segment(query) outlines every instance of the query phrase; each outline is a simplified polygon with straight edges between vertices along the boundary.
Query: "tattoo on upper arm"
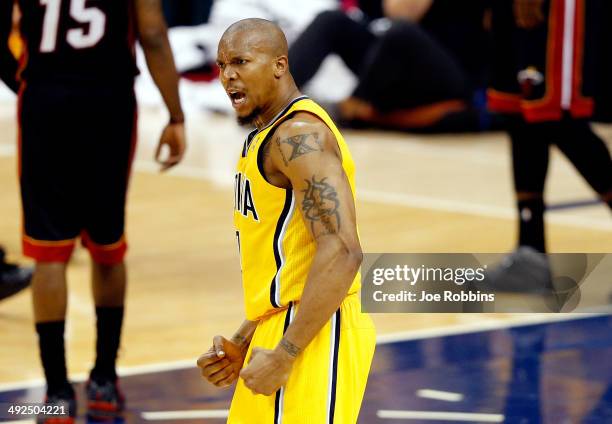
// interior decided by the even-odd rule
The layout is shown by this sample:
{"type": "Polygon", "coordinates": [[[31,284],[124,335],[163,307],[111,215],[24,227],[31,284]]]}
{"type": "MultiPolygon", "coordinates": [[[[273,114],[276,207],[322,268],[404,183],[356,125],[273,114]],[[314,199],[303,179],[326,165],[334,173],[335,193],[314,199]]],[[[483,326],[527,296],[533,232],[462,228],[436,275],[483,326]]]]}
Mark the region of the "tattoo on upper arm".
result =
{"type": "Polygon", "coordinates": [[[280,342],[281,347],[290,355],[294,357],[297,357],[301,350],[300,348],[287,340],[283,337],[280,342]]]}
{"type": "Polygon", "coordinates": [[[306,154],[317,151],[323,151],[323,148],[317,132],[311,132],[313,133],[299,134],[282,140],[277,136],[276,143],[281,153],[285,165],[287,166],[290,161],[306,154]],[[287,159],[281,148],[281,144],[288,144],[292,149],[290,157],[287,159]]]}
{"type": "Polygon", "coordinates": [[[305,194],[302,204],[302,208],[304,216],[310,223],[312,232],[315,238],[325,235],[339,233],[341,222],[340,216],[338,211],[340,203],[336,189],[326,181],[326,177],[318,181],[313,174],[311,180],[305,180],[307,184],[307,188],[303,191],[305,194]]]}

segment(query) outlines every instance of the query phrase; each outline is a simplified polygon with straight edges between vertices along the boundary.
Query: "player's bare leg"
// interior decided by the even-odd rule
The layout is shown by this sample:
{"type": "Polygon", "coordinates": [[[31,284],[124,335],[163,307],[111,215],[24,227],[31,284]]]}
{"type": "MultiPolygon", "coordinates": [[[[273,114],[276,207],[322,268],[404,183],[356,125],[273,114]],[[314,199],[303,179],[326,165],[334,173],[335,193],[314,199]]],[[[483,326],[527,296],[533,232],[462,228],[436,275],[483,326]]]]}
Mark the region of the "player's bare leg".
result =
{"type": "Polygon", "coordinates": [[[122,307],[124,304],[126,285],[126,267],[124,262],[114,265],[104,265],[92,262],[92,290],[96,307],[122,307]]]}
{"type": "Polygon", "coordinates": [[[38,262],[35,271],[32,281],[32,286],[34,313],[36,323],[56,321],[63,321],[66,315],[67,299],[66,264],[53,262],[43,263],[38,262]]]}

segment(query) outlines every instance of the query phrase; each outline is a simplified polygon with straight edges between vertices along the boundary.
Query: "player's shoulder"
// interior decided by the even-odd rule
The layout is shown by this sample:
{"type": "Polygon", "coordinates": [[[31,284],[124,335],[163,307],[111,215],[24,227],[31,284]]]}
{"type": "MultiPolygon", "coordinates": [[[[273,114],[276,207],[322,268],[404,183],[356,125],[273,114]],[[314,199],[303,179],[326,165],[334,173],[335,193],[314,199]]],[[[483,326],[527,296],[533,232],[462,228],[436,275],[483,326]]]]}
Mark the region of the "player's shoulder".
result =
{"type": "Polygon", "coordinates": [[[304,111],[297,111],[281,123],[279,125],[276,131],[276,135],[281,138],[288,138],[303,135],[317,134],[317,138],[324,140],[331,137],[333,140],[333,134],[327,125],[321,118],[310,112],[304,111]]]}
{"type": "Polygon", "coordinates": [[[311,113],[299,111],[281,123],[278,128],[275,134],[275,138],[278,149],[276,149],[282,157],[284,165],[295,162],[297,165],[305,163],[303,159],[292,161],[302,157],[307,158],[306,162],[310,162],[316,158],[327,158],[328,156],[336,158],[341,158],[338,143],[333,133],[323,120],[311,113]]]}

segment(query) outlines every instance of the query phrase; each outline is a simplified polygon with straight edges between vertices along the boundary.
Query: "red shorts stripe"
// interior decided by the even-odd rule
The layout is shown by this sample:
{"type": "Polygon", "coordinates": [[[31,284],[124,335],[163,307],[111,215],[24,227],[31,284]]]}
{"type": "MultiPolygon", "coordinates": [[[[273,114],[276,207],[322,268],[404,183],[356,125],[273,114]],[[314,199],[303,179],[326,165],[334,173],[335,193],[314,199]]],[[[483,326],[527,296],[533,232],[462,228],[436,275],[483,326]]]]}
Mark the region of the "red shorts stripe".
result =
{"type": "Polygon", "coordinates": [[[81,235],[83,245],[89,250],[92,260],[97,263],[105,265],[115,265],[123,261],[128,248],[125,236],[121,236],[120,240],[112,244],[104,245],[98,244],[92,241],[88,234],[84,231],[81,235]]]}
{"type": "Polygon", "coordinates": [[[23,254],[39,262],[58,262],[65,263],[69,261],[75,245],[75,239],[58,241],[44,241],[36,240],[24,235],[22,238],[22,244],[23,254]]]}
{"type": "Polygon", "coordinates": [[[521,105],[522,98],[519,94],[506,93],[498,91],[494,89],[488,89],[487,91],[488,109],[493,112],[514,114],[515,113],[521,113],[522,110],[521,105]]]}

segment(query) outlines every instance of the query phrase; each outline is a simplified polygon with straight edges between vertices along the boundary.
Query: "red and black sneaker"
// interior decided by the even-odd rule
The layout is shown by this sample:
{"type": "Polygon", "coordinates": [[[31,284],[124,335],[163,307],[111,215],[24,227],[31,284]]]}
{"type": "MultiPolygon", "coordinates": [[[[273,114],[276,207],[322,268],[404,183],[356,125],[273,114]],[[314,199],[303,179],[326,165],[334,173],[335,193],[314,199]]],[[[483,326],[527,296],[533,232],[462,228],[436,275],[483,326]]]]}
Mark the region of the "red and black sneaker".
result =
{"type": "Polygon", "coordinates": [[[53,394],[48,394],[45,399],[44,404],[44,413],[38,414],[36,422],[38,424],[74,424],[77,410],[76,398],[73,390],[53,394]]]}
{"type": "Polygon", "coordinates": [[[86,386],[86,391],[88,402],[88,419],[94,421],[113,421],[117,418],[121,418],[125,404],[125,399],[118,385],[118,380],[113,381],[109,380],[96,380],[90,378],[86,386]]]}

